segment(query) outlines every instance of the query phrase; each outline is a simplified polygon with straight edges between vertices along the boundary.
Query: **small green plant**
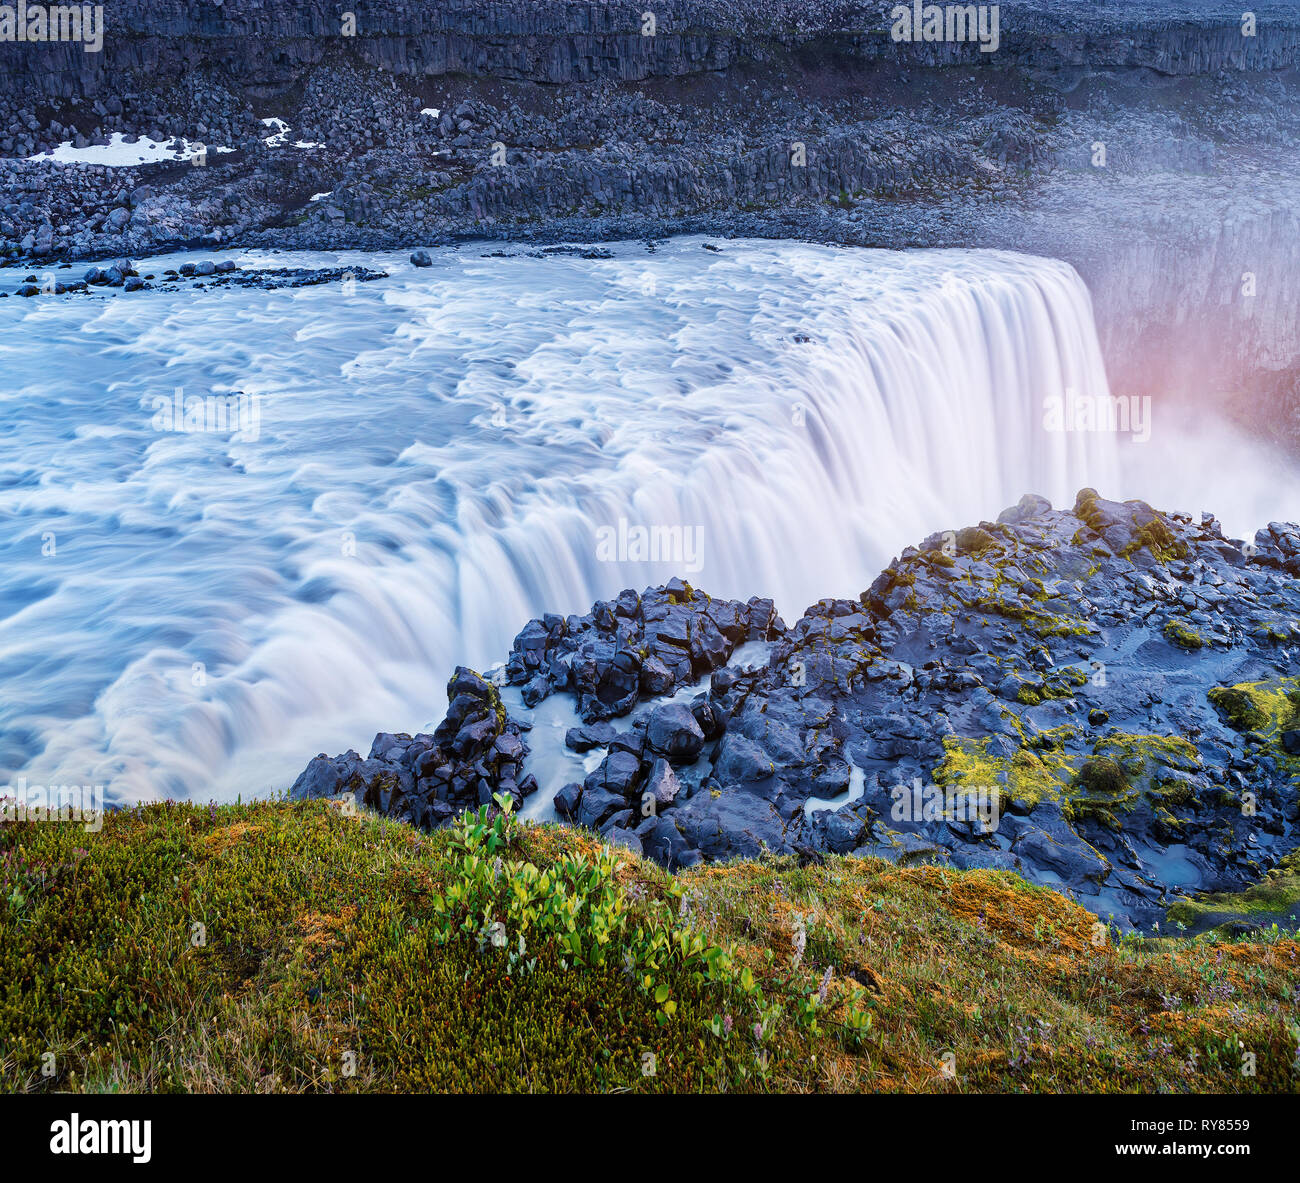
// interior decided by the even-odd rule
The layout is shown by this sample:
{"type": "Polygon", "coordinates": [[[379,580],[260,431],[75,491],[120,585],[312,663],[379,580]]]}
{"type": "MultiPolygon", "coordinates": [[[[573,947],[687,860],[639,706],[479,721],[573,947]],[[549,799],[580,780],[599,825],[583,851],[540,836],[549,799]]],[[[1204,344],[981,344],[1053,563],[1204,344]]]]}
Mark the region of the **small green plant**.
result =
{"type": "MultiPolygon", "coordinates": [[[[664,1028],[678,1020],[684,995],[726,1005],[728,1012],[751,1014],[768,1027],[776,1017],[748,967],[738,966],[731,952],[709,942],[690,922],[691,909],[679,883],[669,884],[667,901],[633,901],[616,876],[621,863],[615,851],[605,846],[592,859],[580,853],[564,853],[545,871],[529,861],[508,857],[517,835],[509,797],[496,797],[497,808],[465,813],[453,827],[450,848],[453,855],[448,881],[434,899],[436,944],[471,942],[481,954],[501,956],[512,968],[534,969],[540,958],[558,962],[565,971],[617,965],[633,980],[653,1006],[655,1023],[664,1028]],[[532,957],[522,962],[525,949],[532,957]]],[[[805,1009],[799,1014],[810,1035],[818,1032],[815,1017],[805,1009]]],[[[703,1022],[705,1029],[717,1035],[717,1012],[703,1022]]]]}

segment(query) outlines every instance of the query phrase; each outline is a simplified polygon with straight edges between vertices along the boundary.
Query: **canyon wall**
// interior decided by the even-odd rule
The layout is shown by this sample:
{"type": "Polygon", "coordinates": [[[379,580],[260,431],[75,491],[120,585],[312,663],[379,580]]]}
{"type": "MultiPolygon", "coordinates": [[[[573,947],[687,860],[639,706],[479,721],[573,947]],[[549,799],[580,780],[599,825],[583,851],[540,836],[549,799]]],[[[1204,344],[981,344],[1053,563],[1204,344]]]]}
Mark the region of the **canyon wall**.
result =
{"type": "Polygon", "coordinates": [[[900,47],[889,38],[891,4],[797,1],[765,5],[749,0],[641,0],[634,3],[452,0],[447,3],[266,4],[259,0],[190,4],[166,0],[120,1],[104,5],[107,32],[102,54],[87,54],[79,44],[0,44],[0,92],[59,98],[113,94],[126,74],[173,80],[200,66],[222,70],[240,85],[255,88],[287,88],[332,51],[342,52],[371,68],[408,76],[453,74],[563,84],[673,77],[800,59],[866,63],[882,60],[934,67],[987,60],[990,67],[1074,75],[1081,71],[1145,69],[1173,76],[1221,71],[1294,69],[1300,57],[1300,23],[1293,7],[1256,5],[1259,27],[1255,37],[1241,36],[1240,13],[1218,5],[1209,11],[1159,3],[1081,12],[1074,2],[1002,3],[998,54],[982,56],[978,46],[942,42],[900,47]],[[355,36],[343,36],[342,13],[355,14],[355,36]],[[643,35],[646,12],[654,14],[655,34],[643,35]]]}

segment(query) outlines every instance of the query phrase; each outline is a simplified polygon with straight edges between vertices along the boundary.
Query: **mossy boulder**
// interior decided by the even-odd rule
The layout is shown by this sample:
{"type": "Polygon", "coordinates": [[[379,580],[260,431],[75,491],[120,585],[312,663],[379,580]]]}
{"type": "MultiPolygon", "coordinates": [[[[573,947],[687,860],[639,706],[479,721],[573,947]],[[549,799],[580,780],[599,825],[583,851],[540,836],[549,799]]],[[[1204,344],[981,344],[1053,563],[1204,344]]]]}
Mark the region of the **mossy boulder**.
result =
{"type": "Polygon", "coordinates": [[[1105,796],[1117,796],[1129,791],[1132,787],[1124,770],[1117,761],[1105,756],[1094,756],[1084,761],[1079,770],[1076,783],[1087,792],[1105,796]]]}
{"type": "Polygon", "coordinates": [[[1188,547],[1165,517],[1147,503],[1139,500],[1116,502],[1105,500],[1094,489],[1086,488],[1078,493],[1073,512],[1116,556],[1132,560],[1142,553],[1148,553],[1155,562],[1164,563],[1187,557],[1188,547]]]}
{"type": "Polygon", "coordinates": [[[1205,641],[1203,637],[1183,621],[1172,619],[1164,625],[1163,634],[1170,642],[1187,651],[1199,650],[1205,646],[1205,641]]]}
{"type": "Polygon", "coordinates": [[[1208,698],[1220,713],[1227,724],[1235,730],[1244,732],[1258,730],[1266,727],[1270,717],[1252,695],[1245,689],[1240,687],[1212,688],[1208,693],[1208,698]]]}

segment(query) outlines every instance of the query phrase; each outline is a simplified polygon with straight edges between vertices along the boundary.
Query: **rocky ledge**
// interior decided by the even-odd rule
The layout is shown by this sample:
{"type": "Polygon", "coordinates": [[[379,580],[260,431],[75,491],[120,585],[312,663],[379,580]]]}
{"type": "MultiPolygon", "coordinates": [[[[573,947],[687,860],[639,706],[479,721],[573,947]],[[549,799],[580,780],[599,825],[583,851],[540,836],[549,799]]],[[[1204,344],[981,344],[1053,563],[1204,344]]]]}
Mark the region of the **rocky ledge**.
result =
{"type": "Polygon", "coordinates": [[[1294,861],[1300,779],[1300,527],[1274,523],[1249,542],[1225,538],[1215,518],[1162,513],[1140,501],[1112,502],[1085,488],[1069,511],[1029,494],[995,521],[935,535],[900,555],[856,600],[822,600],[789,628],[768,600],[720,601],[681,581],[595,604],[587,616],[543,616],[523,628],[506,663],[486,676],[458,667],[449,685],[447,715],[432,734],[379,734],[365,760],[355,752],[314,759],[290,791],[293,798],[352,795],[358,804],[429,828],[504,793],[533,816],[572,820],[673,868],[771,851],[819,860],[828,852],[1011,870],[1067,895],[1126,929],[1185,918],[1195,930],[1238,916],[1296,926],[1294,900],[1263,890],[1294,861]],[[542,741],[566,703],[573,713],[563,743],[542,741]]]}

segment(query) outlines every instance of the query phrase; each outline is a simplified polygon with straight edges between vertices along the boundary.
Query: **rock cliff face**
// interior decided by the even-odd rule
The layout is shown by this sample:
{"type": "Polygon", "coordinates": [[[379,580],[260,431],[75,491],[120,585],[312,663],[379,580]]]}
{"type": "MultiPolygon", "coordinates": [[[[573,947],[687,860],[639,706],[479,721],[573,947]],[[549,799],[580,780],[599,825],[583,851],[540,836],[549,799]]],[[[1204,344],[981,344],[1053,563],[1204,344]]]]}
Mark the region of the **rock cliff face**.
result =
{"type": "Polygon", "coordinates": [[[428,827],[500,793],[538,814],[535,795],[553,796],[553,812],[674,867],[774,850],[816,858],[828,851],[1014,870],[1126,925],[1148,926],[1193,892],[1232,892],[1256,881],[1298,844],[1300,784],[1300,680],[1293,675],[1300,636],[1300,528],[1273,523],[1249,544],[1225,538],[1212,517],[1199,522],[1084,490],[1068,512],[1030,495],[993,522],[934,536],[905,552],[855,601],[821,601],[788,628],[766,600],[718,601],[680,582],[596,604],[588,616],[534,620],[521,632],[505,665],[489,679],[461,668],[452,679],[450,713],[433,735],[378,735],[369,756],[317,757],[292,788],[295,798],[351,793],[363,804],[428,827]],[[586,776],[566,782],[546,739],[531,737],[536,713],[558,696],[572,702],[573,722],[564,742],[586,776]],[[739,658],[757,644],[767,648],[757,664],[739,658]]]}
{"type": "Polygon", "coordinates": [[[103,52],[72,44],[0,43],[0,262],[47,270],[69,259],[139,257],[171,246],[408,247],[476,237],[584,241],[687,233],[790,237],[878,246],[993,246],[1059,257],[1073,264],[1097,292],[1097,319],[1120,393],[1197,401],[1236,399],[1253,428],[1300,444],[1292,413],[1300,353],[1294,284],[1300,193],[1300,13],[1291,5],[1257,5],[1251,37],[1237,8],[1214,3],[1119,4],[1098,8],[1059,0],[1001,4],[996,53],[969,42],[894,42],[888,4],[680,0],[665,3],[523,2],[330,6],[233,0],[193,5],[134,0],[107,5],[103,52]],[[85,150],[114,136],[210,146],[201,168],[178,162],[121,167],[26,160],[61,143],[85,150]],[[356,15],[355,36],[344,36],[341,10],[356,15]],[[263,122],[274,117],[291,129],[279,137],[263,122]]]}
{"type": "MultiPolygon", "coordinates": [[[[797,55],[808,61],[829,57],[862,62],[897,59],[899,47],[888,38],[894,4],[827,0],[664,0],[653,5],[605,0],[453,0],[447,3],[357,3],[346,8],[317,1],[271,6],[255,0],[189,5],[167,0],[122,0],[105,5],[107,34],[102,54],[87,55],[79,45],[0,44],[0,93],[57,98],[113,96],[124,73],[136,71],[170,83],[195,68],[219,68],[244,88],[280,88],[292,85],[333,50],[342,49],[359,63],[399,75],[458,74],[554,84],[636,81],[726,70],[797,55]],[[344,12],[356,16],[345,32],[344,12]]],[[[1240,35],[1241,12],[1227,6],[1161,2],[1082,13],[1070,0],[1013,0],[1000,5],[998,66],[1075,75],[1082,70],[1149,69],[1168,75],[1196,75],[1225,70],[1278,70],[1294,67],[1300,54],[1300,30],[1284,5],[1255,6],[1261,24],[1254,38],[1240,35]]],[[[937,41],[905,47],[909,64],[934,67],[979,60],[978,46],[937,41]]]]}

